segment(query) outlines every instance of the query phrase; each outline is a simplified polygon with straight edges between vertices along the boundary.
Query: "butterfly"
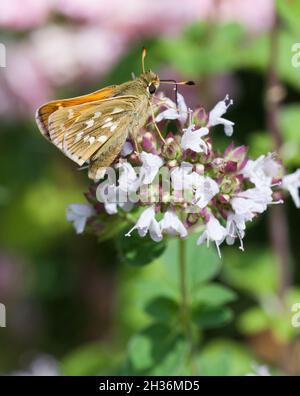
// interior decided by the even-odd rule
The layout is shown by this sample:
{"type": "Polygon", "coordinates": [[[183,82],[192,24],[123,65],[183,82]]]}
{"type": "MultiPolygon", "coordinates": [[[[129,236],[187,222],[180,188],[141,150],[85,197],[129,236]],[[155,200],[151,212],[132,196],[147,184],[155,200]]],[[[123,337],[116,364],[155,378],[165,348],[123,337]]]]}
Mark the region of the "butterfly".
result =
{"type": "Polygon", "coordinates": [[[143,48],[142,55],[142,74],[137,78],[119,85],[112,85],[89,94],[72,98],[52,101],[41,106],[36,113],[36,121],[42,135],[52,143],[68,157],[80,166],[87,163],[89,168],[88,175],[90,179],[97,180],[103,177],[106,168],[111,165],[120,152],[127,138],[131,137],[135,143],[136,149],[138,153],[137,135],[151,115],[160,138],[164,141],[159,129],[155,122],[152,104],[152,99],[161,82],[175,84],[176,93],[178,84],[194,85],[192,81],[177,82],[173,80],[161,80],[157,74],[150,70],[145,71],[144,60],[147,52],[143,48]]]}

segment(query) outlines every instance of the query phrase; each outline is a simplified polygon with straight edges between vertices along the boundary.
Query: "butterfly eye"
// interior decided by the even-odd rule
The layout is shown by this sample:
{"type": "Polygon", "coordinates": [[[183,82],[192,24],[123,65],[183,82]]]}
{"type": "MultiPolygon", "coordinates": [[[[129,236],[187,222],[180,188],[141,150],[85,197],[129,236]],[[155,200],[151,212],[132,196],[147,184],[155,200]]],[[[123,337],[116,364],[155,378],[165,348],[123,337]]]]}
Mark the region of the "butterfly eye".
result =
{"type": "Polygon", "coordinates": [[[154,94],[156,90],[156,86],[152,83],[148,86],[148,89],[150,94],[154,94]]]}

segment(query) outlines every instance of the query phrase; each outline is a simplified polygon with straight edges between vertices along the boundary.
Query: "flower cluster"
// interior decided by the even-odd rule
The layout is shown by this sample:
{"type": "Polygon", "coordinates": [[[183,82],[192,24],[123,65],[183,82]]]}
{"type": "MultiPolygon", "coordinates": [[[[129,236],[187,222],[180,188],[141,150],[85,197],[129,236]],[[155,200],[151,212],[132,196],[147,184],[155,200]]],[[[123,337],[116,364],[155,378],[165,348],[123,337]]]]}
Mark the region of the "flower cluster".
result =
{"type": "Polygon", "coordinates": [[[283,189],[289,190],[297,206],[300,206],[298,191],[300,184],[300,169],[291,175],[284,176],[283,167],[274,153],[269,153],[253,160],[248,157],[246,146],[235,147],[232,142],[222,154],[214,147],[212,138],[214,127],[220,124],[228,138],[233,134],[234,123],[223,117],[233,102],[228,95],[222,100],[207,114],[203,108],[192,111],[188,109],[182,96],[178,95],[178,104],[162,96],[157,98],[156,109],[156,121],[164,136],[163,140],[156,134],[153,123],[140,132],[137,144],[142,148],[142,152],[136,152],[132,141],[128,140],[125,144],[119,157],[112,167],[106,169],[107,178],[98,184],[94,194],[87,195],[93,207],[71,205],[68,210],[68,220],[73,221],[78,233],[82,232],[87,218],[94,219],[101,213],[105,212],[110,216],[124,215],[129,212],[138,214],[135,224],[125,233],[128,238],[135,231],[142,237],[148,234],[156,242],[162,240],[164,234],[175,235],[184,238],[194,231],[199,233],[198,244],[214,242],[220,255],[219,246],[224,242],[230,245],[239,240],[240,249],[244,250],[243,243],[247,223],[267,209],[268,205],[282,203],[284,195],[283,189]]]}

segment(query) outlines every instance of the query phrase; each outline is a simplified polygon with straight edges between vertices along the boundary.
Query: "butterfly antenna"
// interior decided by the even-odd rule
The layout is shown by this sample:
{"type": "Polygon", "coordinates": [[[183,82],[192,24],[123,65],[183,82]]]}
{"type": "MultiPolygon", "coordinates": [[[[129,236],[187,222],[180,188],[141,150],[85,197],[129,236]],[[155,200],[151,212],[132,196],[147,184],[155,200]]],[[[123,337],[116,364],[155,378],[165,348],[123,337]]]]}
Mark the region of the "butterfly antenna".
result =
{"type": "Polygon", "coordinates": [[[176,107],[178,107],[178,85],[195,85],[195,82],[193,81],[184,81],[178,82],[175,80],[160,80],[160,83],[165,84],[174,84],[175,86],[174,90],[175,92],[175,99],[176,107]]]}
{"type": "Polygon", "coordinates": [[[145,59],[147,51],[145,47],[142,49],[142,72],[145,73],[145,59]]]}

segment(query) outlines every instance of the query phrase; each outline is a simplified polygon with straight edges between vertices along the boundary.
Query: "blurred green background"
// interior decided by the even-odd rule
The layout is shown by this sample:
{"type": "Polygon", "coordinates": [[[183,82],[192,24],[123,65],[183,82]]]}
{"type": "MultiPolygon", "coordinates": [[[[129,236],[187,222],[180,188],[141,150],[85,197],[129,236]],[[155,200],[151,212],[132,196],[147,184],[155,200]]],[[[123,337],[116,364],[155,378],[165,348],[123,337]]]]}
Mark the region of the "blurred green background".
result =
{"type": "MultiPolygon", "coordinates": [[[[35,109],[48,100],[84,94],[109,84],[131,80],[131,73],[140,73],[140,53],[143,46],[148,48],[147,66],[159,73],[162,78],[195,79],[196,87],[184,87],[181,91],[192,108],[199,105],[209,109],[228,92],[235,101],[229,115],[236,125],[233,138],[236,143],[249,145],[250,154],[254,156],[277,149],[289,173],[300,166],[300,64],[292,64],[293,45],[300,41],[300,1],[244,0],[188,0],[184,2],[140,0],[117,1],[67,0],[23,1],[13,0],[1,2],[0,40],[6,47],[6,67],[0,67],[0,301],[6,305],[8,327],[0,329],[0,373],[9,373],[28,368],[40,356],[48,356],[60,374],[77,375],[112,374],[116,373],[177,374],[191,373],[183,361],[184,341],[171,344],[163,332],[148,327],[148,333],[141,330],[165,313],[155,311],[155,297],[167,291],[169,278],[177,274],[173,240],[160,258],[144,266],[131,265],[120,258],[116,238],[99,243],[93,235],[77,236],[65,217],[66,206],[74,202],[86,202],[83,193],[88,189],[87,175],[42,138],[34,121],[35,109]],[[275,112],[281,139],[278,143],[270,131],[268,118],[270,110],[275,112]],[[160,344],[161,354],[151,352],[151,342],[160,344]],[[269,109],[270,96],[275,99],[276,109],[269,109]]],[[[300,281],[299,212],[289,199],[283,208],[271,210],[249,226],[245,240],[245,253],[234,247],[222,248],[223,258],[220,262],[213,251],[191,246],[191,254],[201,268],[199,276],[200,294],[196,283],[193,287],[193,298],[210,301],[216,310],[226,303],[229,311],[223,310],[221,324],[206,322],[199,325],[199,346],[195,358],[194,374],[243,375],[251,371],[252,362],[261,362],[274,368],[275,373],[300,374],[300,330],[291,326],[292,304],[300,302],[300,281]]],[[[216,133],[216,143],[221,149],[231,142],[225,136],[216,133]]],[[[177,320],[169,321],[174,329],[178,326],[177,320]]],[[[143,242],[136,238],[135,243],[143,248],[143,242]]]]}

